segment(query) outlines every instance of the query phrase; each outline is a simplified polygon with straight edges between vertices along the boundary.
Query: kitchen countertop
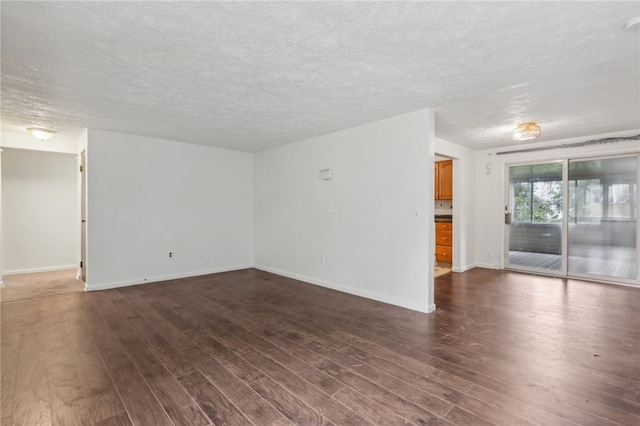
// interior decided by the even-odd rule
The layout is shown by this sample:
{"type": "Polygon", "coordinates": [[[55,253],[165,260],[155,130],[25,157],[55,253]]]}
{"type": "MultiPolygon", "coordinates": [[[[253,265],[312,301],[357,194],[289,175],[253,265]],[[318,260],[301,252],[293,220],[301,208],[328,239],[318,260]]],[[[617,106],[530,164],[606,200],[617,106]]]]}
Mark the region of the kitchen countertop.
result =
{"type": "Polygon", "coordinates": [[[434,217],[435,222],[452,222],[452,215],[448,214],[450,215],[435,214],[434,217]]]}

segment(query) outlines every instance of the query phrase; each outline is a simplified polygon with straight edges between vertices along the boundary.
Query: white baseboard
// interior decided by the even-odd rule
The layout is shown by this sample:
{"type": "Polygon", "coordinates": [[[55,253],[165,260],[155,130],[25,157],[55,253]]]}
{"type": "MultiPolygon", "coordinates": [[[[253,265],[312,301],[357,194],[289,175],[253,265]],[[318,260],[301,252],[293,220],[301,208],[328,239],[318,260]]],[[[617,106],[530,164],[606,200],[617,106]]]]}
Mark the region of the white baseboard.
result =
{"type": "Polygon", "coordinates": [[[406,301],[383,295],[333,283],[261,265],[248,264],[250,265],[244,265],[216,268],[186,273],[149,277],[141,279],[126,280],[95,285],[85,283],[85,291],[96,291],[116,288],[171,280],[239,270],[253,268],[327,288],[393,305],[412,310],[424,313],[430,313],[436,310],[436,305],[432,304],[427,306],[406,302],[406,301]]]}
{"type": "Polygon", "coordinates": [[[141,279],[126,280],[95,285],[91,285],[90,283],[85,283],[85,291],[95,291],[137,285],[164,281],[177,279],[194,277],[211,274],[253,268],[252,263],[247,265],[243,265],[224,267],[214,268],[206,270],[195,271],[186,273],[174,274],[162,276],[154,276],[141,279]]]}
{"type": "Polygon", "coordinates": [[[58,271],[72,269],[76,269],[78,264],[73,264],[71,265],[63,265],[47,267],[31,268],[15,270],[3,271],[1,275],[5,276],[23,274],[31,273],[48,272],[58,271]]]}
{"type": "Polygon", "coordinates": [[[424,313],[429,313],[434,311],[436,307],[434,303],[426,307],[415,303],[409,303],[403,300],[397,299],[376,293],[365,291],[342,285],[286,271],[261,265],[254,265],[253,267],[260,270],[282,276],[327,288],[385,303],[424,313]]]}
{"type": "Polygon", "coordinates": [[[472,266],[474,267],[478,267],[482,268],[499,270],[500,268],[501,270],[500,265],[495,264],[491,264],[485,263],[479,262],[481,263],[476,263],[472,266]]]}
{"type": "Polygon", "coordinates": [[[467,271],[476,267],[475,263],[470,265],[466,265],[462,267],[453,267],[452,270],[453,272],[460,273],[467,271]]]}

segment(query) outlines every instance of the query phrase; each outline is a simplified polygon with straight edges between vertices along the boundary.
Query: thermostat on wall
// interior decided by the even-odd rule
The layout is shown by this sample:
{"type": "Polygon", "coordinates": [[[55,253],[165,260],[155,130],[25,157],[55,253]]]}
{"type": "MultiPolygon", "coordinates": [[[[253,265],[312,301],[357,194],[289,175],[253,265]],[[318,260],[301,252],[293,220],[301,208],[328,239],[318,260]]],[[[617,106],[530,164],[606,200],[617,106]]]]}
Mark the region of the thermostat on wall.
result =
{"type": "Polygon", "coordinates": [[[332,173],[332,169],[328,168],[330,169],[326,169],[320,170],[319,175],[320,179],[325,180],[330,180],[333,178],[332,173]]]}

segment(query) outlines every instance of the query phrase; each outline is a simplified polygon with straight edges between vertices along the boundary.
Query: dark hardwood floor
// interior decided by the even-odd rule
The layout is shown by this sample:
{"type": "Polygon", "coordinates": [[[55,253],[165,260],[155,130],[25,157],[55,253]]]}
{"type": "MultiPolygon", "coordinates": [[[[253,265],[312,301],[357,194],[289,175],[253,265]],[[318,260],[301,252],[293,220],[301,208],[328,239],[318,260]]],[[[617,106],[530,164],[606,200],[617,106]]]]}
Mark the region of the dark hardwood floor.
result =
{"type": "Polygon", "coordinates": [[[247,270],[99,292],[73,294],[2,304],[2,374],[1,425],[288,425],[535,425],[640,425],[640,290],[636,288],[534,276],[510,272],[476,269],[461,274],[451,273],[436,279],[437,311],[430,316],[254,270],[247,270]]]}

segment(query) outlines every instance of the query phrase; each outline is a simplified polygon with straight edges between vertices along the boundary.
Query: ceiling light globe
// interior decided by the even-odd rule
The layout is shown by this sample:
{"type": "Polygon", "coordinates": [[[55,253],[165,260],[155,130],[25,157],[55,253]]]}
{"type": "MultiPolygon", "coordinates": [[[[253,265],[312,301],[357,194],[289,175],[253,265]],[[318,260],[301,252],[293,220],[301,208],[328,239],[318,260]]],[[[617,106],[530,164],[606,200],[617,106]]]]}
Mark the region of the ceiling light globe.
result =
{"type": "Polygon", "coordinates": [[[28,128],[27,131],[28,131],[36,138],[42,141],[50,139],[56,132],[52,130],[41,128],[28,128]]]}

